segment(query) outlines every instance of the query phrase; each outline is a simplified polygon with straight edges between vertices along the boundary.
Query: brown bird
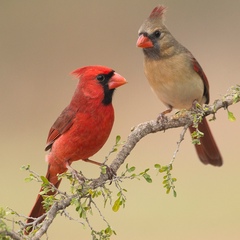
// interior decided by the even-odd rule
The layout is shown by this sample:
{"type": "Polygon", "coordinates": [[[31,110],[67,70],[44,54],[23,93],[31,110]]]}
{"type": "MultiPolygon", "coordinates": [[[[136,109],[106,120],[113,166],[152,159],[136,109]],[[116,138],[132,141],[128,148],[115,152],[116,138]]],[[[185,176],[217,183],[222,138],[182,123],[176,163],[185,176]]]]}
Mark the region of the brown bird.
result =
{"type": "MultiPolygon", "coordinates": [[[[137,46],[143,48],[144,58],[144,71],[151,87],[157,96],[168,108],[164,113],[171,112],[173,108],[178,109],[190,109],[195,101],[201,104],[209,104],[209,84],[207,78],[200,65],[188,49],[181,45],[172,35],[164,24],[164,15],[166,8],[163,6],[157,6],[153,10],[148,18],[143,23],[139,30],[139,37],[137,41],[137,46]]],[[[199,145],[195,145],[199,159],[205,164],[210,164],[216,166],[221,166],[223,162],[220,152],[213,137],[206,119],[204,118],[201,124],[199,124],[198,129],[205,134],[200,140],[201,144],[199,145]]],[[[189,129],[191,133],[196,130],[190,125],[189,129]]]]}

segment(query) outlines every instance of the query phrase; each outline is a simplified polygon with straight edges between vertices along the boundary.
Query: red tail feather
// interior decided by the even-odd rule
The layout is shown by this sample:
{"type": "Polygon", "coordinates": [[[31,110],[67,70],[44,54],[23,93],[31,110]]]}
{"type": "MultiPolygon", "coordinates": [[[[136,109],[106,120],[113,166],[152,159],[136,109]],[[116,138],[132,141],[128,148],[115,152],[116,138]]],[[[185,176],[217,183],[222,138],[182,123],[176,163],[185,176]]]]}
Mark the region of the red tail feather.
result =
{"type": "MultiPolygon", "coordinates": [[[[198,127],[199,131],[203,132],[205,134],[204,135],[200,140],[201,144],[199,145],[195,145],[196,150],[200,160],[205,164],[210,164],[216,166],[221,166],[223,163],[223,161],[219,150],[213,137],[206,119],[204,118],[202,122],[203,123],[200,123],[198,127]]],[[[190,132],[193,133],[195,130],[195,128],[191,127],[189,127],[190,132]]]]}

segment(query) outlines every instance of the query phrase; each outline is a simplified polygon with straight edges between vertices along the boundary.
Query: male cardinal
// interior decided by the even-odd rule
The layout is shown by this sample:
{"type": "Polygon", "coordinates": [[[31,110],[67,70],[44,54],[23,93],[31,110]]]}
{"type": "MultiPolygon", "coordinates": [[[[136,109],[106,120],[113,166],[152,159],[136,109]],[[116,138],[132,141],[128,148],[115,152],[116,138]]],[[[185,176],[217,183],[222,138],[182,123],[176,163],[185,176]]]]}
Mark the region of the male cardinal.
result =
{"type": "MultiPolygon", "coordinates": [[[[153,10],[148,18],[143,23],[139,30],[139,37],[137,41],[137,46],[143,48],[144,58],[144,66],[145,74],[151,87],[158,97],[168,108],[164,113],[171,112],[172,108],[179,109],[190,109],[195,101],[201,104],[209,104],[209,86],[208,81],[201,67],[190,51],[180,44],[171,34],[165,25],[163,19],[165,11],[165,6],[156,6],[153,10]]],[[[201,161],[205,164],[211,164],[215,166],[222,166],[222,157],[212,135],[205,117],[202,122],[198,127],[200,131],[204,133],[204,137],[200,139],[201,145],[195,145],[197,153],[201,161]]],[[[189,128],[191,133],[195,130],[191,125],[189,128]]]]}
{"type": "MultiPolygon", "coordinates": [[[[78,77],[79,81],[77,87],[70,103],[63,111],[54,123],[49,132],[47,143],[45,150],[50,150],[46,158],[48,165],[48,169],[46,177],[57,189],[61,181],[56,175],[66,172],[73,161],[82,160],[91,162],[97,164],[101,164],[88,159],[93,155],[100,150],[108,138],[112,128],[114,120],[114,110],[112,104],[112,99],[115,88],[116,88],[126,83],[125,79],[113,70],[107,67],[101,66],[88,66],[75,70],[72,74],[78,77]]],[[[40,217],[45,212],[42,205],[43,198],[38,194],[36,202],[29,215],[28,223],[32,222],[34,218],[40,217]]],[[[48,192],[49,195],[54,194],[53,192],[48,192]]]]}

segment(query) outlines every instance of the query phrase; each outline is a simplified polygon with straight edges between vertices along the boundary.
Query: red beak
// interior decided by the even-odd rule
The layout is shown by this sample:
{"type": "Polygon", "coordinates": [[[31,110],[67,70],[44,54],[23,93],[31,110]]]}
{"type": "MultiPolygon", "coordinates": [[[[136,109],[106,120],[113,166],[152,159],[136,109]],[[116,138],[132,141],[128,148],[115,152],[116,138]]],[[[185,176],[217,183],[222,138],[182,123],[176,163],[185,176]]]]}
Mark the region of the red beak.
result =
{"type": "Polygon", "coordinates": [[[114,89],[121,86],[122,85],[123,85],[127,83],[126,79],[121,76],[121,75],[115,72],[114,71],[114,75],[113,75],[108,83],[109,89],[114,89]]]}
{"type": "Polygon", "coordinates": [[[142,34],[141,34],[138,39],[137,42],[137,46],[141,48],[149,48],[153,47],[153,43],[152,42],[149,38],[150,37],[145,36],[142,34]]]}

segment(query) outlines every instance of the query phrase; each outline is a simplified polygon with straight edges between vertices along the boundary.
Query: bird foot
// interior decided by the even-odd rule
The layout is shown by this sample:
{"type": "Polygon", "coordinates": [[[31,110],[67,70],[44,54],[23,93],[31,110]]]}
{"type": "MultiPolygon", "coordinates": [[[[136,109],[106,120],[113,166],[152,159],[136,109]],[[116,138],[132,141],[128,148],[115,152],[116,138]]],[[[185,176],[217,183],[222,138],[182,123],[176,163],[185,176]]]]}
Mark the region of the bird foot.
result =
{"type": "Polygon", "coordinates": [[[102,172],[100,173],[104,174],[107,174],[109,180],[112,180],[116,175],[116,173],[112,168],[105,164],[102,164],[101,168],[102,172]]]}
{"type": "Polygon", "coordinates": [[[80,173],[75,170],[73,170],[72,173],[73,178],[75,178],[79,183],[81,186],[85,181],[85,177],[80,174],[80,173]]]}
{"type": "Polygon", "coordinates": [[[172,107],[171,107],[167,109],[161,113],[159,115],[157,118],[157,122],[160,123],[164,124],[165,122],[166,124],[167,120],[166,114],[170,113],[172,111],[172,107]]]}
{"type": "Polygon", "coordinates": [[[162,113],[161,112],[157,118],[157,122],[163,124],[167,122],[167,118],[165,114],[162,113]]]}
{"type": "Polygon", "coordinates": [[[190,109],[197,111],[195,110],[200,110],[198,109],[203,107],[202,106],[197,100],[194,100],[192,104],[192,108],[190,109]]]}
{"type": "Polygon", "coordinates": [[[78,181],[81,186],[85,181],[85,177],[82,175],[77,171],[70,166],[68,166],[68,169],[71,173],[72,177],[78,181]]]}

